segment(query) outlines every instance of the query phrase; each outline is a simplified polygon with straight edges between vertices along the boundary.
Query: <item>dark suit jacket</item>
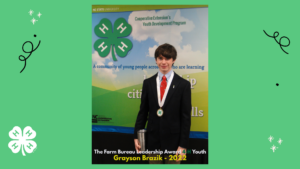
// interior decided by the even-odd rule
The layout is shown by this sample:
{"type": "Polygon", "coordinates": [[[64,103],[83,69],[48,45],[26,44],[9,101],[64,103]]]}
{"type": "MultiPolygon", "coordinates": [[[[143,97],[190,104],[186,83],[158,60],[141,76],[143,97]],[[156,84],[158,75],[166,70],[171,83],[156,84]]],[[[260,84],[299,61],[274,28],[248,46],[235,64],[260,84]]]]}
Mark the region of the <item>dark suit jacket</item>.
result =
{"type": "Polygon", "coordinates": [[[149,78],[144,80],[143,84],[141,100],[140,110],[138,114],[135,126],[134,134],[134,138],[137,138],[137,131],[145,128],[146,121],[148,120],[147,130],[146,137],[146,149],[151,150],[160,149],[163,151],[167,149],[169,151],[177,151],[178,146],[185,148],[187,148],[189,139],[191,120],[191,87],[190,82],[182,78],[174,72],[174,76],[168,91],[166,99],[164,104],[162,108],[164,112],[162,117],[157,117],[157,110],[160,108],[158,103],[157,90],[157,84],[156,82],[157,74],[149,78]],[[176,86],[173,88],[174,84],[176,86]]]}

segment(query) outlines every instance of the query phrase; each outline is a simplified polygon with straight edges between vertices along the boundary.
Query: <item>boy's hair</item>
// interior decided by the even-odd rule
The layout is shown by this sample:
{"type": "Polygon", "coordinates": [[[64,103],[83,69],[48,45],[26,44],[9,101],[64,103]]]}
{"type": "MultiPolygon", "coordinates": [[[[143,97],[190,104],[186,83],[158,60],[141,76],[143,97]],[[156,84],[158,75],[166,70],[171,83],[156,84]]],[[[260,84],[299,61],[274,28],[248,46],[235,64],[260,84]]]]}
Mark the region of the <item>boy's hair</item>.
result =
{"type": "Polygon", "coordinates": [[[172,58],[174,59],[172,60],[176,60],[177,55],[177,51],[176,50],[172,45],[166,43],[161,45],[156,49],[155,54],[155,59],[161,55],[169,59],[172,58]]]}

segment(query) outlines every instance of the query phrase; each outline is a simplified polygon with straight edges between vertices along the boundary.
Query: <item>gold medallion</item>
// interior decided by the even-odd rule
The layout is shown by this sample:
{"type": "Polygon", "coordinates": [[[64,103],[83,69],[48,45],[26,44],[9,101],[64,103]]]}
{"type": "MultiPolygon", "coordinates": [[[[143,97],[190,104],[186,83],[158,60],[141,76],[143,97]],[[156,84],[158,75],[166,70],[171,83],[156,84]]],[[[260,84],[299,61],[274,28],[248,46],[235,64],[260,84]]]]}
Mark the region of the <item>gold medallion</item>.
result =
{"type": "Polygon", "coordinates": [[[157,114],[160,118],[163,114],[163,111],[160,107],[157,111],[157,114]]]}

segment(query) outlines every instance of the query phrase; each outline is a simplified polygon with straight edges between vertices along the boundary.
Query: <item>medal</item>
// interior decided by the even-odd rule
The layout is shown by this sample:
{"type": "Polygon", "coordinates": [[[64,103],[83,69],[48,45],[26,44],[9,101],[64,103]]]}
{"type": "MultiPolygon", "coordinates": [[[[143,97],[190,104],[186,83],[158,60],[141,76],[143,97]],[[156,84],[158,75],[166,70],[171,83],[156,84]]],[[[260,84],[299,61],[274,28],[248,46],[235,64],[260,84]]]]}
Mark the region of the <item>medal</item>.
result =
{"type": "Polygon", "coordinates": [[[160,118],[163,114],[163,111],[160,107],[157,111],[157,114],[160,118]]]}
{"type": "MultiPolygon", "coordinates": [[[[158,117],[162,117],[164,113],[163,109],[162,108],[166,99],[167,94],[169,89],[174,76],[174,72],[172,72],[172,73],[169,80],[168,81],[167,86],[165,90],[165,91],[164,95],[161,101],[160,96],[160,87],[159,78],[158,74],[156,79],[157,87],[157,92],[158,100],[158,104],[160,108],[157,111],[157,115],[158,117]]],[[[174,85],[173,88],[175,87],[174,85]]]]}

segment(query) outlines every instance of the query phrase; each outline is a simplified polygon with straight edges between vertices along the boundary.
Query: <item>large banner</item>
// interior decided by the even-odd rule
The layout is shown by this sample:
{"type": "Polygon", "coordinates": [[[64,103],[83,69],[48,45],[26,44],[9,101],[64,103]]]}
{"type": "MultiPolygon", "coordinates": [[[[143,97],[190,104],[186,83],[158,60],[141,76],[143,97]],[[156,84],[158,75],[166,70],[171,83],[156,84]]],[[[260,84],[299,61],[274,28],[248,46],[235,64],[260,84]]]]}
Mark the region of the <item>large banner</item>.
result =
{"type": "Polygon", "coordinates": [[[159,45],[166,43],[173,45],[177,51],[177,58],[173,67],[174,72],[191,83],[192,98],[191,125],[191,138],[207,138],[208,126],[208,10],[207,6],[199,6],[191,8],[173,9],[165,9],[159,8],[148,10],[144,7],[139,9],[138,7],[128,7],[128,11],[122,11],[118,8],[113,8],[109,9],[98,6],[93,6],[92,21],[92,123],[94,131],[112,131],[128,133],[133,133],[133,129],[139,109],[141,100],[143,80],[152,76],[158,72],[158,68],[155,63],[154,52],[159,45]]]}

